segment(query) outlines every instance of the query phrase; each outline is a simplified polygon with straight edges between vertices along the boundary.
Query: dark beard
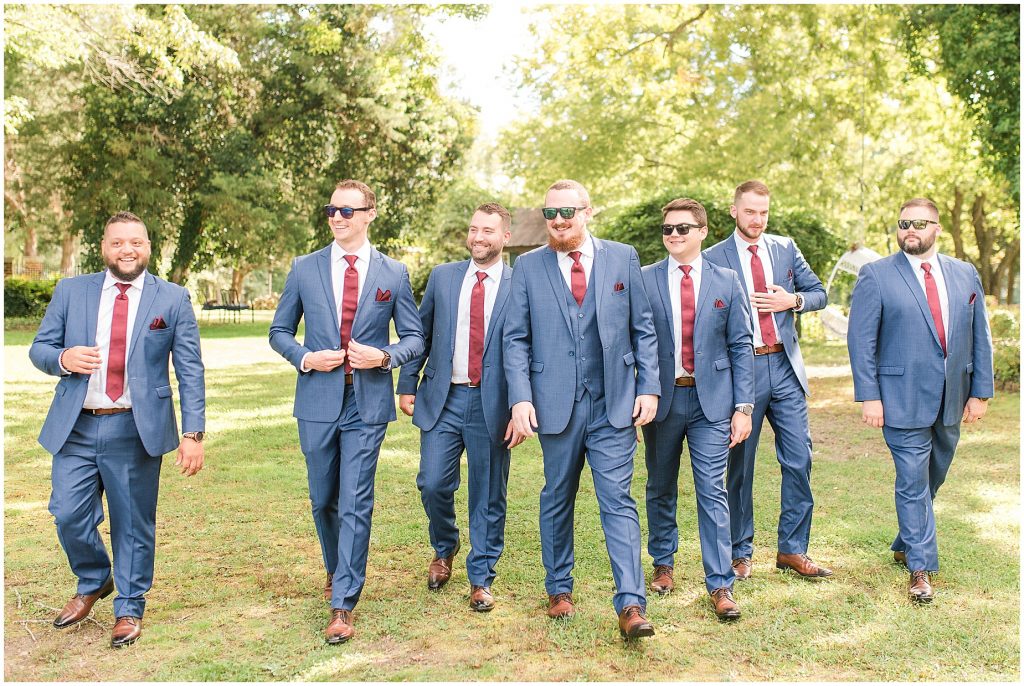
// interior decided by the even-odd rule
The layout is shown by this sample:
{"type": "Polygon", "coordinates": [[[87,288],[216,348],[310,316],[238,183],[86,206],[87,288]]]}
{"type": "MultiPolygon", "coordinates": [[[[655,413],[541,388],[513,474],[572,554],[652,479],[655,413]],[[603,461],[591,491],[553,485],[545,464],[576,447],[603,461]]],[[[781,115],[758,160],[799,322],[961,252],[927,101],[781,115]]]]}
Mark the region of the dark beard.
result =
{"type": "Polygon", "coordinates": [[[581,246],[585,239],[585,233],[581,231],[576,235],[563,240],[559,240],[549,235],[548,241],[548,245],[553,251],[565,253],[575,250],[581,246]]]}
{"type": "Polygon", "coordinates": [[[915,246],[907,247],[905,239],[901,240],[898,236],[898,242],[900,249],[904,251],[906,254],[916,256],[926,253],[933,247],[935,240],[933,236],[932,240],[927,242],[919,237],[918,244],[915,246]]]}
{"type": "Polygon", "coordinates": [[[130,272],[125,272],[121,271],[116,262],[108,262],[107,266],[113,276],[117,279],[124,282],[133,282],[148,266],[148,261],[137,260],[135,268],[130,272]]]}

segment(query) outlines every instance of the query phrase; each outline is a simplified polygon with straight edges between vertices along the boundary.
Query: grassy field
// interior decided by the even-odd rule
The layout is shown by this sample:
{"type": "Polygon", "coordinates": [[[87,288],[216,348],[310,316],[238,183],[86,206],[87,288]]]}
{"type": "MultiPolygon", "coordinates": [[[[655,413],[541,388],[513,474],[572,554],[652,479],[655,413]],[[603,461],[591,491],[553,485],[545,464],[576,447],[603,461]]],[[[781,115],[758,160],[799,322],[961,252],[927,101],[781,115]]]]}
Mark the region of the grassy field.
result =
{"type": "MultiPolygon", "coordinates": [[[[448,586],[438,594],[426,591],[425,572],[431,553],[417,491],[418,435],[405,416],[391,426],[382,450],[366,588],[356,612],[357,638],[342,646],[327,646],[321,636],[329,614],[320,592],[324,574],[308,504],[305,470],[291,409],[295,373],[285,362],[219,367],[208,372],[207,468],[186,481],[166,459],[161,487],[155,584],[149,593],[144,638],[130,649],[115,652],[107,647],[112,620],[110,599],[98,602],[91,621],[61,633],[48,624],[75,587],[48,513],[50,456],[34,442],[51,396],[53,381],[11,374],[11,360],[21,360],[28,340],[7,335],[8,372],[5,381],[5,678],[9,680],[303,680],[314,681],[399,680],[665,680],[891,680],[1016,681],[1019,677],[1019,394],[1000,394],[982,424],[964,428],[958,455],[936,505],[943,572],[935,578],[937,597],[932,606],[916,607],[906,599],[906,572],[893,563],[887,548],[895,529],[892,464],[879,432],[862,426],[848,374],[842,372],[843,348],[832,343],[804,347],[808,363],[832,371],[812,379],[811,420],[815,451],[813,483],[816,503],[810,555],[837,572],[832,580],[810,582],[777,572],[773,564],[780,478],[766,425],[755,489],[757,528],[754,577],[735,588],[744,617],[732,625],[717,622],[704,591],[690,476],[684,469],[680,482],[680,543],[674,595],[649,598],[648,610],[658,635],[632,646],[620,641],[611,604],[612,584],[591,480],[585,474],[577,506],[576,618],[566,623],[547,620],[537,520],[542,471],[537,440],[513,451],[506,545],[493,589],[499,606],[487,615],[467,609],[468,585],[461,559],[448,586]]],[[[633,486],[646,532],[642,500],[646,475],[640,454],[633,486]]],[[[457,496],[464,557],[468,548],[465,488],[457,496]]],[[[203,336],[236,333],[230,326],[211,325],[203,336]]],[[[265,322],[248,335],[265,336],[265,322]]]]}

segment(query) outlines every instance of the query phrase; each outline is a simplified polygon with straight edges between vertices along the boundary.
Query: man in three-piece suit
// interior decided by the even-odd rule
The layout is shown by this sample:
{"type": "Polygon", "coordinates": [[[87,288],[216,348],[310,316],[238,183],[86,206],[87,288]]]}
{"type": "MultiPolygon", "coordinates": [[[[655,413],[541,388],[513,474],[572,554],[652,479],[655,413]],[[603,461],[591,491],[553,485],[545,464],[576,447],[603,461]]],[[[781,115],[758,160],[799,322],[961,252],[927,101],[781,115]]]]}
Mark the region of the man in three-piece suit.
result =
{"type": "Polygon", "coordinates": [[[649,550],[656,568],[650,588],[661,595],[672,592],[674,559],[678,547],[677,504],[679,471],[683,439],[687,441],[695,488],[699,533],[706,586],[719,619],[735,619],[741,614],[732,594],[734,577],[728,499],[724,483],[729,449],[743,442],[750,433],[754,396],[752,335],[746,295],[735,272],[712,264],[701,256],[701,245],[708,232],[706,209],[695,200],[680,197],[664,206],[662,232],[668,257],[642,270],[657,332],[661,393],[656,419],[643,427],[647,471],[646,505],[649,528],[649,550]]]}
{"type": "Polygon", "coordinates": [[[364,586],[374,495],[374,478],[380,449],[388,422],[396,420],[391,369],[416,358],[423,350],[422,331],[406,268],[400,263],[379,253],[367,240],[367,228],[376,215],[376,194],[361,181],[345,180],[338,183],[324,212],[335,239],[328,247],[294,260],[269,332],[270,346],[298,369],[294,409],[302,451],[305,456],[313,517],[328,577],[324,593],[331,601],[332,617],[325,633],[328,644],[343,643],[354,635],[352,612],[364,586]],[[298,322],[305,317],[305,337],[302,344],[295,339],[298,322]],[[399,342],[389,344],[389,324],[393,319],[399,342]]]}
{"type": "Polygon", "coordinates": [[[705,258],[718,265],[732,269],[738,274],[750,299],[754,342],[754,405],[750,438],[730,449],[727,481],[732,537],[732,563],[737,579],[746,579],[751,575],[754,533],[752,492],[756,452],[765,417],[775,431],[775,446],[782,477],[776,568],[790,569],[807,578],[828,577],[832,571],[813,562],[807,555],[813,508],[810,480],[812,452],[807,403],[809,387],[795,327],[794,312],[818,311],[827,305],[827,295],[819,278],[814,274],[792,239],[765,233],[768,222],[770,190],[760,181],[748,181],[736,188],[731,213],[737,223],[734,234],[706,251],[705,258]]]}
{"type": "Polygon", "coordinates": [[[595,239],[586,229],[593,212],[587,190],[578,182],[567,180],[554,183],[547,191],[543,210],[549,235],[548,245],[521,256],[515,263],[505,331],[506,343],[505,362],[514,429],[528,438],[537,429],[542,446],[545,483],[540,496],[540,529],[550,618],[573,616],[574,510],[584,458],[591,468],[616,589],[613,601],[623,637],[653,636],[654,628],[645,616],[646,598],[640,556],[640,528],[636,504],[630,494],[637,427],[650,422],[657,411],[659,386],[656,337],[636,251],[628,245],[595,239]]]}
{"type": "Polygon", "coordinates": [[[465,449],[468,465],[468,502],[471,551],[465,561],[470,584],[470,608],[481,613],[492,610],[495,603],[490,589],[504,545],[507,483],[510,465],[510,450],[524,438],[513,434],[503,362],[503,331],[512,272],[502,259],[503,249],[510,238],[511,215],[498,203],[486,203],[475,209],[466,236],[471,259],[437,266],[431,272],[419,310],[425,338],[425,353],[401,369],[398,386],[400,408],[421,431],[421,455],[417,484],[428,520],[428,530],[434,556],[428,568],[428,588],[439,591],[450,579],[454,558],[460,547],[459,534],[455,519],[454,494],[460,483],[460,457],[465,449]]]}
{"type": "Polygon", "coordinates": [[[960,436],[959,422],[972,423],[982,419],[994,390],[992,346],[980,276],[973,265],[938,253],[935,240],[941,230],[937,206],[926,198],[914,198],[900,208],[897,236],[900,252],[862,267],[852,297],[848,329],[848,345],[857,402],[862,402],[863,422],[881,430],[896,465],[895,496],[898,532],[891,546],[896,561],[905,564],[910,572],[909,595],[913,601],[929,602],[934,598],[929,574],[939,570],[933,501],[948,472],[960,436]]]}
{"type": "Polygon", "coordinates": [[[117,590],[113,608],[116,619],[111,638],[112,647],[129,645],[141,637],[145,598],[153,579],[158,486],[163,454],[178,448],[176,463],[187,477],[200,471],[204,461],[205,385],[198,328],[187,290],[147,272],[151,249],[147,229],[138,216],[121,211],[107,220],[100,249],[108,270],[59,281],[29,352],[34,366],[60,379],[38,442],[53,455],[50,511],[54,516],[59,539],[78,582],[77,592],[53,621],[55,627],[64,628],[85,620],[96,602],[117,590]],[[168,363],[172,355],[178,384],[184,434],[179,435],[172,402],[168,363]],[[114,569],[97,529],[103,518],[102,493],[107,492],[114,569]]]}

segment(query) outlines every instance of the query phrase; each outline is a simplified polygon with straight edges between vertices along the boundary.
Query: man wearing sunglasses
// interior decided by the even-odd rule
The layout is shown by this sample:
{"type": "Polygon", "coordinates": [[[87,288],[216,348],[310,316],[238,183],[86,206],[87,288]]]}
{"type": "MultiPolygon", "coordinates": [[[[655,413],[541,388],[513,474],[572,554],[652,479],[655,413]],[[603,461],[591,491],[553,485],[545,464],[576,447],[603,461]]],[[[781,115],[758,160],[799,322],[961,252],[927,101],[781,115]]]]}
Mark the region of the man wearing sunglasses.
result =
{"type": "Polygon", "coordinates": [[[391,370],[417,357],[423,350],[422,328],[405,266],[375,250],[367,240],[368,226],[376,216],[375,193],[364,183],[352,180],[339,181],[324,212],[334,240],[328,247],[293,260],[269,333],[270,346],[298,369],[294,410],[307,470],[312,513],[327,574],[323,592],[331,604],[332,616],[326,631],[327,643],[343,643],[354,635],[352,612],[364,586],[373,504],[375,468],[387,424],[396,419],[391,370]],[[305,318],[305,337],[302,344],[294,338],[301,318],[305,318]],[[389,343],[389,325],[393,320],[399,341],[389,343]]]}
{"type": "Polygon", "coordinates": [[[937,253],[936,239],[941,229],[937,207],[927,198],[913,198],[901,206],[896,236],[900,252],[862,267],[852,297],[848,330],[848,342],[856,401],[862,403],[862,420],[870,427],[881,428],[895,465],[895,496],[898,532],[891,546],[895,560],[906,566],[910,574],[908,592],[911,600],[926,603],[934,599],[930,575],[939,569],[933,501],[950,467],[959,438],[960,422],[974,423],[983,417],[994,391],[992,346],[980,277],[974,265],[937,253]]]}
{"type": "Polygon", "coordinates": [[[734,577],[728,499],[724,483],[729,449],[740,444],[750,433],[754,396],[752,335],[746,295],[735,272],[715,265],[701,256],[701,245],[708,232],[706,209],[695,200],[680,197],[663,207],[663,242],[669,255],[663,260],[643,268],[644,283],[651,301],[658,340],[661,395],[656,420],[643,427],[647,473],[646,501],[649,529],[648,549],[656,567],[650,589],[663,596],[674,589],[673,570],[679,535],[676,519],[679,473],[683,439],[687,442],[695,490],[699,534],[706,587],[718,618],[728,621],[741,615],[732,595],[734,577]]]}
{"type": "Polygon", "coordinates": [[[420,468],[417,479],[435,557],[428,566],[427,588],[439,591],[450,579],[453,561],[460,547],[453,495],[459,486],[461,454],[465,451],[468,464],[468,513],[471,550],[465,561],[470,584],[470,609],[488,613],[495,605],[490,587],[495,577],[495,567],[503,549],[510,450],[524,439],[512,431],[503,361],[503,332],[512,271],[502,260],[503,249],[510,238],[511,215],[497,202],[480,205],[471,218],[466,241],[472,259],[437,266],[431,272],[419,311],[426,339],[424,354],[401,369],[398,386],[400,408],[421,431],[420,468]]]}
{"type": "Polygon", "coordinates": [[[706,258],[717,265],[733,269],[744,284],[751,307],[754,354],[754,381],[755,397],[750,438],[730,449],[727,482],[732,540],[732,564],[738,581],[751,576],[754,532],[753,485],[756,452],[763,423],[766,417],[774,430],[776,455],[781,469],[781,501],[777,544],[776,567],[810,579],[830,576],[832,571],[813,562],[807,555],[813,507],[810,483],[812,444],[809,429],[807,398],[809,391],[807,376],[796,333],[794,313],[820,310],[828,303],[825,289],[791,238],[766,233],[771,192],[762,182],[750,180],[737,187],[730,211],[737,225],[734,234],[706,251],[706,258]]]}
{"type": "Polygon", "coordinates": [[[576,181],[562,180],[548,188],[543,211],[549,235],[548,245],[521,256],[515,263],[505,333],[506,343],[505,362],[514,430],[529,438],[536,430],[542,445],[545,482],[540,498],[540,526],[549,618],[565,618],[573,616],[574,510],[584,459],[591,468],[616,590],[613,600],[621,634],[627,639],[654,635],[653,625],[645,618],[646,596],[640,557],[640,528],[636,504],[630,494],[637,428],[654,419],[660,394],[656,339],[650,307],[643,284],[637,252],[630,246],[594,238],[586,229],[593,212],[587,190],[576,181]]]}

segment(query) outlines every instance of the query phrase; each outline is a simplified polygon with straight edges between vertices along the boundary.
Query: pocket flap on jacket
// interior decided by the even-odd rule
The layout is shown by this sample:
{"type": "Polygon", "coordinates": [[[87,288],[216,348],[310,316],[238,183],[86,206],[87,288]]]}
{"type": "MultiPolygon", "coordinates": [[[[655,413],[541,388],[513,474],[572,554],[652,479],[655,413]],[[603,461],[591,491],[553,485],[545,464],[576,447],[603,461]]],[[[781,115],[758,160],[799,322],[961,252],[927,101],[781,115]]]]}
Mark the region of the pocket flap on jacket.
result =
{"type": "Polygon", "coordinates": [[[973,373],[974,367],[973,362],[971,362],[967,364],[966,369],[966,373],[970,374],[973,373]]]}
{"type": "Polygon", "coordinates": [[[426,378],[432,378],[435,374],[435,369],[429,366],[425,366],[423,370],[423,376],[426,378]]]}
{"type": "Polygon", "coordinates": [[[728,358],[724,358],[715,360],[714,365],[716,370],[722,370],[731,367],[731,360],[728,358]]]}
{"type": "Polygon", "coordinates": [[[634,353],[631,351],[623,356],[624,363],[627,365],[635,365],[635,358],[634,353]]]}
{"type": "Polygon", "coordinates": [[[155,389],[156,396],[162,398],[167,398],[172,396],[172,390],[170,385],[165,386],[157,387],[155,389]]]}
{"type": "Polygon", "coordinates": [[[878,373],[881,375],[887,375],[900,376],[904,374],[904,367],[900,366],[880,366],[878,369],[878,373]]]}
{"type": "Polygon", "coordinates": [[[540,362],[530,362],[530,373],[539,373],[543,371],[544,367],[544,363],[540,362]]]}

